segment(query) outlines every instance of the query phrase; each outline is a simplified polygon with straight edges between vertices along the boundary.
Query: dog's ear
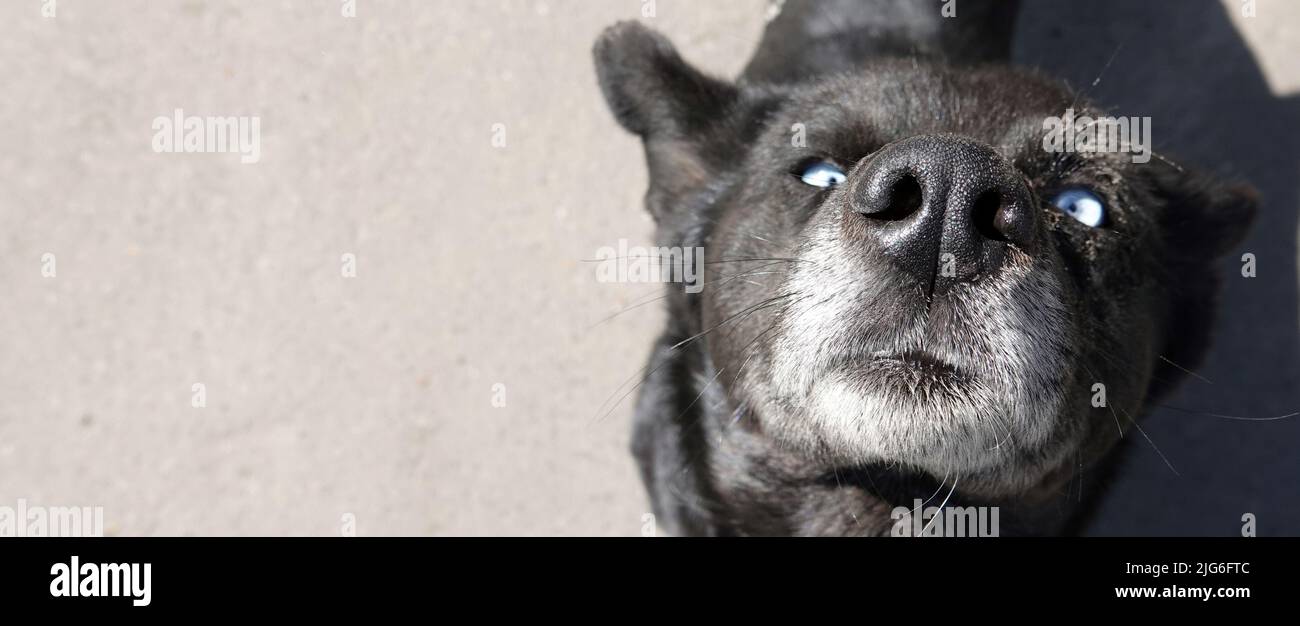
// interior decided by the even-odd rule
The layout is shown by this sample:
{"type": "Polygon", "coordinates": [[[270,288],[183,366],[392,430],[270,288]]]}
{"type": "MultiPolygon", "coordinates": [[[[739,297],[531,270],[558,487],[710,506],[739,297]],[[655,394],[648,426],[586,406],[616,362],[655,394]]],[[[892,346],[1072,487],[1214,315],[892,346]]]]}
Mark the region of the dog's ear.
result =
{"type": "Polygon", "coordinates": [[[1158,366],[1151,390],[1151,397],[1163,396],[1190,369],[1198,366],[1209,346],[1216,313],[1223,257],[1232,252],[1244,239],[1253,221],[1258,201],[1257,192],[1246,184],[1226,184],[1213,177],[1152,161],[1148,174],[1152,192],[1165,203],[1160,222],[1164,244],[1165,264],[1162,281],[1169,294],[1164,344],[1161,354],[1165,359],[1158,366]]]}
{"type": "Polygon", "coordinates": [[[610,109],[621,125],[644,140],[651,182],[646,204],[658,221],[683,194],[709,181],[737,147],[736,138],[728,129],[728,120],[741,101],[740,89],[733,84],[706,75],[684,61],[666,37],[635,22],[623,22],[606,29],[595,44],[594,55],[599,84],[610,109]]]}
{"type": "Polygon", "coordinates": [[[605,30],[595,44],[594,53],[599,83],[607,102],[620,124],[628,130],[645,138],[671,137],[688,138],[709,125],[735,103],[739,92],[734,85],[705,75],[684,61],[666,37],[636,22],[621,22],[605,30]]]}

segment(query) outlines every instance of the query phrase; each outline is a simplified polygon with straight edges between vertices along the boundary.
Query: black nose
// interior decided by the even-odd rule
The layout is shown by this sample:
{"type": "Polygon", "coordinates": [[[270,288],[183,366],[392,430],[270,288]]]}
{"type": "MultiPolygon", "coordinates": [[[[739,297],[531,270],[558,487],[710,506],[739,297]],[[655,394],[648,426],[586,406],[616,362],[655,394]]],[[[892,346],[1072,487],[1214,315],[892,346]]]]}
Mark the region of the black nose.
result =
{"type": "Polygon", "coordinates": [[[995,274],[1003,265],[1010,246],[1032,254],[1037,232],[1036,215],[1030,194],[1014,166],[989,147],[971,139],[950,135],[923,135],[892,143],[866,159],[854,173],[849,195],[852,210],[867,220],[870,232],[882,243],[885,254],[934,293],[943,293],[952,285],[995,274]]]}

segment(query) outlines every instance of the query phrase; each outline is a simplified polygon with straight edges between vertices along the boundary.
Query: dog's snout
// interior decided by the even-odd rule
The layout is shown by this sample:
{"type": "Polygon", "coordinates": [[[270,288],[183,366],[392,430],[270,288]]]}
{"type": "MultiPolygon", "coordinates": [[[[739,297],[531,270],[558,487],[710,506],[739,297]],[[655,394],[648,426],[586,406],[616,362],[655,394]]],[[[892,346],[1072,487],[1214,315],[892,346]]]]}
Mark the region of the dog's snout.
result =
{"type": "Polygon", "coordinates": [[[1009,245],[1031,254],[1035,246],[1037,227],[1032,197],[1014,166],[991,148],[971,139],[953,135],[924,135],[892,143],[861,162],[852,177],[849,199],[854,218],[865,219],[873,237],[878,238],[886,255],[907,272],[939,294],[955,284],[996,273],[1004,264],[1009,245]]]}

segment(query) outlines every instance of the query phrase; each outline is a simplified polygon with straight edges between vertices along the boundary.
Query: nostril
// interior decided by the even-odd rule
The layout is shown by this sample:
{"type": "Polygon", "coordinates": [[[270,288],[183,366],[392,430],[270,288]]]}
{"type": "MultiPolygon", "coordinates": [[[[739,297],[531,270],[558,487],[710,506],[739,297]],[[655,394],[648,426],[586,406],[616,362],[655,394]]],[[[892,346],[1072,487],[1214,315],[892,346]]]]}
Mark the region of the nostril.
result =
{"type": "Polygon", "coordinates": [[[868,215],[872,218],[887,221],[902,220],[919,211],[922,206],[923,198],[923,190],[917,178],[911,174],[906,174],[890,187],[888,202],[883,211],[868,215]]]}
{"type": "Polygon", "coordinates": [[[980,195],[975,202],[972,209],[971,218],[976,230],[986,238],[997,241],[1010,241],[1004,233],[1000,223],[1006,219],[999,214],[1005,211],[1002,195],[997,190],[989,190],[980,195]]]}

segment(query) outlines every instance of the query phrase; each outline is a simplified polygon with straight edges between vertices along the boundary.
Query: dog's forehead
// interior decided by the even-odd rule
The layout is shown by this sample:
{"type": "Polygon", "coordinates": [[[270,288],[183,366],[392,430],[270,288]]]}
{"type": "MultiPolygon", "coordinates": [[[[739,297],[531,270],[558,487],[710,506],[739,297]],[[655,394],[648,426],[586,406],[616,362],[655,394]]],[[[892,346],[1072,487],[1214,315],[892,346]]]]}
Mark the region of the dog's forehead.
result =
{"type": "Polygon", "coordinates": [[[800,124],[809,139],[827,142],[860,141],[885,142],[908,136],[931,133],[960,133],[995,146],[1026,146],[1041,138],[1045,118],[1062,115],[1072,107],[1081,112],[1091,110],[1070,90],[1062,84],[1025,71],[1007,68],[953,69],[941,66],[890,63],[870,66],[860,72],[835,76],[796,90],[787,109],[790,125],[800,124]]]}

